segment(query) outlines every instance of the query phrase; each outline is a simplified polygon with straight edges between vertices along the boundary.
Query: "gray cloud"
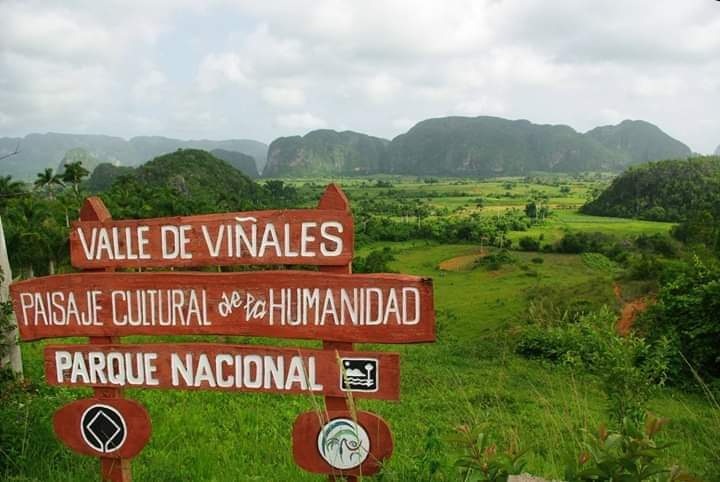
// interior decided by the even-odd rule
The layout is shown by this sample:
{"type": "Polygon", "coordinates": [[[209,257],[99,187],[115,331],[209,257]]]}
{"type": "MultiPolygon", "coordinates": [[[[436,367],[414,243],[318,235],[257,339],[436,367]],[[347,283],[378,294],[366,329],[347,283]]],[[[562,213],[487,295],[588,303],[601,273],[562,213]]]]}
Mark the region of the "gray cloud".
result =
{"type": "Polygon", "coordinates": [[[185,137],[250,137],[265,141],[319,127],[352,129],[390,138],[422,118],[452,114],[473,115],[487,114],[570,125],[580,130],[629,118],[645,118],[704,153],[720,144],[720,56],[720,3],[707,0],[652,0],[588,2],[527,0],[522,2],[479,0],[436,2],[394,0],[357,2],[344,0],[250,2],[218,0],[208,2],[174,1],[112,1],[104,2],[4,1],[0,5],[7,28],[0,29],[0,135],[21,135],[33,131],[93,132],[126,136],[152,134],[185,137]]]}

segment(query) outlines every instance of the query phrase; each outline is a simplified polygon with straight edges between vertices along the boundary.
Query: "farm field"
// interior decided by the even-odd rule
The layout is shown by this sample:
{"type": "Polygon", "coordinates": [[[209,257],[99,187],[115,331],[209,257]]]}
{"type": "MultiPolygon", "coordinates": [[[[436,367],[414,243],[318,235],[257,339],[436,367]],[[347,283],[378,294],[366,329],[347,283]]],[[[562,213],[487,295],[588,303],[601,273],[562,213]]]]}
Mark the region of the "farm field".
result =
{"type": "MultiPolygon", "coordinates": [[[[620,308],[613,290],[614,270],[590,265],[582,255],[512,251],[516,261],[491,271],[473,265],[474,256],[480,256],[480,246],[470,243],[443,244],[436,241],[414,240],[397,242],[369,242],[356,247],[359,256],[387,247],[395,257],[388,266],[394,271],[433,277],[439,336],[436,343],[400,346],[357,344],[357,348],[401,352],[401,403],[357,400],[357,407],[377,413],[389,422],[395,439],[395,452],[377,480],[398,481],[455,480],[453,465],[461,451],[452,443],[458,426],[469,425],[493,436],[500,451],[512,446],[527,451],[528,472],[550,478],[562,477],[566,460],[580,454],[583,431],[594,431],[607,420],[607,400],[597,380],[583,371],[520,357],[514,350],[519,329],[526,323],[530,300],[539,298],[577,300],[616,310],[620,308]],[[444,477],[434,473],[438,466],[444,477]]],[[[134,480],[282,481],[321,480],[298,469],[292,459],[290,434],[294,418],[303,411],[322,409],[322,399],[300,396],[147,390],[127,390],[126,395],[146,405],[154,427],[151,442],[132,463],[134,480]]],[[[668,232],[672,224],[581,215],[576,209],[591,191],[607,181],[560,180],[556,185],[525,183],[518,179],[470,182],[446,180],[429,183],[392,178],[394,197],[399,191],[441,209],[475,211],[483,217],[514,208],[522,210],[532,192],[545,191],[552,214],[542,223],[510,234],[510,239],[542,235],[546,244],[559,240],[566,231],[602,232],[622,236],[668,232]],[[474,201],[478,196],[485,200],[481,210],[474,201]],[[561,193],[560,185],[570,186],[570,192],[561,193]]],[[[672,420],[662,436],[676,443],[662,462],[679,464],[706,477],[714,476],[713,464],[719,460],[720,411],[698,393],[666,387],[654,395],[649,405],[652,412],[672,420]]],[[[26,474],[9,480],[87,481],[97,480],[97,461],[73,454],[53,440],[51,413],[64,402],[91,393],[78,390],[44,388],[42,363],[42,343],[23,344],[27,379],[55,395],[44,419],[31,421],[23,442],[23,460],[15,460],[26,474]]],[[[377,179],[342,182],[352,203],[364,196],[389,199],[383,187],[368,187],[377,179]]],[[[302,346],[317,346],[311,342],[219,337],[198,337],[193,340],[302,346]]],[[[158,338],[135,337],[125,341],[159,342],[158,338]]],[[[302,190],[308,180],[291,181],[302,190]]],[[[327,180],[312,180],[312,185],[323,186],[327,180]]]]}

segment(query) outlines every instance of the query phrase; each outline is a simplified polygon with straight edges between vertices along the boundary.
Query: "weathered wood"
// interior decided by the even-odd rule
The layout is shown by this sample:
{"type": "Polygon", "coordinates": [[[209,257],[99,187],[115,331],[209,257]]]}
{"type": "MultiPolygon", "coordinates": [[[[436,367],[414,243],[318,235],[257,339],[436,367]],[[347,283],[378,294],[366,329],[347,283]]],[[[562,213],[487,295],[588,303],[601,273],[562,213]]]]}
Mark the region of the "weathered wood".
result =
{"type": "Polygon", "coordinates": [[[390,430],[386,422],[375,414],[363,411],[353,412],[346,411],[306,412],[300,415],[294,423],[292,436],[293,444],[293,455],[296,462],[303,469],[310,472],[330,475],[332,477],[351,477],[372,475],[379,470],[383,461],[390,457],[393,451],[393,442],[390,430]],[[344,457],[333,451],[341,446],[345,449],[344,457]],[[342,421],[335,429],[327,424],[333,421],[342,421]],[[323,438],[320,432],[325,428],[327,437],[323,438]],[[364,444],[364,433],[368,438],[369,445],[364,444]],[[358,463],[360,464],[350,468],[337,468],[350,466],[358,463]],[[336,441],[330,441],[332,437],[336,437],[336,441]],[[347,420],[351,423],[341,423],[347,420]],[[357,429],[355,424],[362,428],[357,429]]]}
{"type": "MultiPolygon", "coordinates": [[[[3,343],[6,344],[8,352],[0,360],[0,368],[7,366],[15,373],[22,378],[23,370],[22,357],[20,347],[17,342],[18,336],[18,330],[15,324],[14,316],[12,316],[11,322],[13,326],[4,336],[3,343]]],[[[0,221],[0,302],[7,302],[9,299],[9,287],[12,280],[12,275],[3,228],[2,219],[0,221]]]]}
{"type": "Polygon", "coordinates": [[[269,347],[252,345],[196,344],[184,344],[50,345],[45,348],[45,371],[47,382],[52,385],[108,387],[240,391],[327,395],[344,399],[351,392],[353,397],[392,400],[399,400],[399,354],[378,352],[334,352],[326,350],[269,347]]]}
{"type": "Polygon", "coordinates": [[[59,409],[53,417],[53,426],[58,438],[70,448],[82,454],[99,457],[116,459],[133,457],[141,451],[149,440],[152,428],[150,418],[144,407],[135,401],[119,399],[90,398],[75,401],[59,409]],[[111,416],[119,414],[121,420],[104,418],[107,413],[111,416]],[[118,434],[111,438],[114,433],[118,434]]]}
{"type": "MultiPolygon", "coordinates": [[[[121,221],[114,221],[109,218],[97,221],[78,221],[73,223],[70,235],[71,265],[81,269],[156,267],[188,267],[208,265],[263,264],[277,264],[334,265],[351,262],[353,254],[353,222],[351,213],[332,209],[295,209],[228,213],[121,221]]],[[[102,202],[95,198],[88,198],[96,206],[102,202]]]]}
{"type": "MultiPolygon", "coordinates": [[[[111,482],[131,482],[131,463],[129,458],[124,458],[101,456],[99,460],[100,464],[101,480],[111,482]]],[[[111,214],[100,198],[92,196],[86,199],[80,209],[80,220],[87,222],[107,222],[112,220],[111,214]]],[[[93,387],[94,397],[105,399],[123,399],[123,392],[122,388],[107,387],[93,387]]],[[[106,344],[117,343],[120,341],[115,337],[104,336],[100,337],[90,337],[89,344],[106,344]]],[[[98,271],[113,272],[115,267],[108,267],[90,271],[98,271]]]]}
{"type": "Polygon", "coordinates": [[[350,275],[297,271],[271,271],[232,273],[189,273],[167,272],[143,273],[92,273],[57,275],[14,283],[11,287],[21,338],[27,340],[54,337],[81,336],[183,335],[195,334],[242,335],[335,341],[394,343],[428,342],[435,339],[432,280],[415,276],[387,274],[350,275]]]}
{"type": "MultiPolygon", "coordinates": [[[[334,182],[327,187],[318,204],[318,209],[333,209],[347,212],[351,212],[349,202],[345,194],[334,182]]],[[[325,396],[325,411],[340,411],[355,407],[350,407],[347,398],[343,397],[328,396],[325,396]]],[[[338,342],[325,339],[323,342],[323,349],[330,351],[337,359],[339,351],[353,351],[353,344],[349,342],[338,342]]],[[[351,275],[352,271],[352,259],[346,263],[333,266],[324,266],[319,268],[320,271],[330,273],[351,275]]],[[[347,482],[356,482],[356,477],[352,476],[347,476],[347,482]]],[[[338,479],[333,475],[329,475],[330,482],[334,482],[338,479]]]]}

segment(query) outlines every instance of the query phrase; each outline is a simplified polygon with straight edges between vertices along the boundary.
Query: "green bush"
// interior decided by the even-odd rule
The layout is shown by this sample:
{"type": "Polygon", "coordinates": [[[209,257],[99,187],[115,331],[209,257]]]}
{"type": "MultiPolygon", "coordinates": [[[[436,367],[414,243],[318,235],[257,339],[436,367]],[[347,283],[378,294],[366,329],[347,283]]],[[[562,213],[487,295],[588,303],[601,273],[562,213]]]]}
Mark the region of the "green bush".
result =
{"type": "Polygon", "coordinates": [[[476,265],[484,266],[487,269],[491,271],[496,271],[506,264],[514,264],[517,260],[508,249],[501,249],[477,260],[476,265]]]}
{"type": "Polygon", "coordinates": [[[520,250],[525,251],[539,251],[541,246],[540,240],[529,236],[524,236],[519,239],[519,246],[520,250]]]}
{"type": "MultiPolygon", "coordinates": [[[[674,341],[690,364],[704,377],[720,378],[720,268],[707,265],[695,257],[690,271],[678,273],[675,278],[665,283],[660,289],[656,303],[638,320],[638,327],[654,341],[664,336],[674,341]]],[[[682,361],[677,360],[677,370],[684,370],[687,375],[688,369],[682,361]]]]}
{"type": "Polygon", "coordinates": [[[614,481],[640,482],[644,481],[661,482],[701,482],[698,479],[675,466],[668,467],[657,460],[670,445],[658,442],[656,436],[667,421],[649,414],[645,419],[644,428],[625,419],[620,431],[609,431],[603,426],[583,444],[584,448],[579,457],[567,464],[564,478],[569,482],[614,481]]]}
{"type": "Polygon", "coordinates": [[[594,374],[601,382],[609,403],[609,411],[616,420],[630,419],[639,420],[644,417],[645,404],[654,390],[665,383],[672,369],[673,360],[677,355],[668,339],[663,336],[652,343],[632,334],[623,337],[616,332],[614,314],[606,309],[583,317],[576,323],[566,323],[555,326],[532,325],[525,330],[516,348],[517,352],[526,357],[543,359],[577,368],[582,368],[594,374]]]}
{"type": "Polygon", "coordinates": [[[457,429],[458,435],[456,442],[463,452],[454,465],[460,469],[462,481],[506,482],[510,475],[521,474],[526,464],[523,458],[525,452],[519,452],[516,447],[510,445],[506,450],[499,452],[497,446],[487,434],[463,425],[457,429]]]}

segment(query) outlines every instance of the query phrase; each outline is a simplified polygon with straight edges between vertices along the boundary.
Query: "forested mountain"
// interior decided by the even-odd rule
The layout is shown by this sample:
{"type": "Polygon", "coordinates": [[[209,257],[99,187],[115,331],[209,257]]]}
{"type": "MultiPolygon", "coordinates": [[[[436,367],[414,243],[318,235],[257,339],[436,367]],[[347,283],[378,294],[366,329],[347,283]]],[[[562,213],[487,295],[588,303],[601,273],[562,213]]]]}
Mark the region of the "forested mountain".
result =
{"type": "Polygon", "coordinates": [[[392,141],[389,151],[389,172],[402,173],[445,175],[475,175],[484,176],[521,175],[533,171],[554,171],[569,172],[591,170],[612,170],[621,168],[627,161],[623,154],[606,148],[596,141],[581,134],[567,126],[533,124],[526,120],[509,120],[493,117],[448,117],[425,120],[415,125],[408,133],[398,136],[392,141]]]}
{"type": "Polygon", "coordinates": [[[606,147],[626,154],[630,164],[641,163],[655,160],[684,158],[689,156],[693,153],[688,146],[666,134],[655,125],[641,120],[625,120],[615,126],[603,126],[590,130],[586,135],[595,139],[606,147]]]}
{"type": "Polygon", "coordinates": [[[254,158],[246,154],[236,151],[232,151],[221,149],[212,149],[211,154],[218,158],[223,160],[253,180],[259,176],[257,166],[254,158]]]}
{"type": "Polygon", "coordinates": [[[715,155],[716,155],[720,156],[720,146],[719,144],[715,151],[715,155]]]}
{"type": "Polygon", "coordinates": [[[720,157],[709,156],[679,160],[669,160],[649,163],[632,167],[616,178],[608,188],[595,199],[582,207],[582,212],[587,214],[680,222],[687,220],[690,215],[705,212],[717,212],[720,208],[720,157]]]}
{"type": "Polygon", "coordinates": [[[66,164],[77,162],[81,162],[82,166],[90,172],[92,172],[102,162],[85,149],[81,148],[74,148],[67,151],[60,162],[56,169],[58,173],[64,172],[66,164]]]}
{"type": "Polygon", "coordinates": [[[214,141],[210,140],[182,140],[163,137],[136,137],[128,140],[118,137],[99,135],[83,135],[52,133],[30,134],[22,138],[0,137],[0,156],[13,152],[19,147],[19,153],[0,161],[0,173],[27,180],[32,179],[36,173],[47,167],[56,168],[68,151],[80,148],[99,161],[129,166],[134,166],[148,161],[159,155],[174,151],[180,148],[196,148],[210,150],[218,148],[240,152],[254,157],[259,170],[264,166],[268,146],[257,141],[240,139],[214,141]]]}
{"type": "Polygon", "coordinates": [[[101,163],[91,171],[91,174],[87,182],[87,188],[92,192],[97,192],[104,191],[110,188],[117,178],[126,175],[132,175],[136,168],[125,166],[116,166],[110,163],[101,163]]]}
{"type": "Polygon", "coordinates": [[[128,176],[117,177],[111,188],[101,194],[117,218],[138,218],[162,215],[178,215],[205,212],[237,211],[256,208],[280,202],[271,198],[270,192],[222,160],[215,157],[207,151],[195,149],[180,149],[175,152],[158,157],[134,169],[128,176]],[[154,211],[148,211],[148,206],[155,206],[154,211]]]}
{"type": "Polygon", "coordinates": [[[339,132],[325,129],[310,132],[304,136],[282,137],[272,142],[268,149],[268,159],[263,175],[267,177],[337,175],[354,175],[386,172],[385,163],[388,140],[350,131],[339,132]]]}
{"type": "Polygon", "coordinates": [[[286,137],[275,140],[269,147],[267,166],[263,176],[304,176],[385,173],[418,175],[483,176],[523,175],[535,171],[564,172],[595,171],[618,171],[628,166],[646,161],[689,156],[691,152],[688,147],[672,138],[653,125],[643,121],[625,121],[617,126],[600,127],[583,135],[568,126],[534,124],[526,120],[510,120],[494,117],[448,117],[424,120],[390,142],[358,133],[323,130],[313,131],[305,136],[286,137]]]}

